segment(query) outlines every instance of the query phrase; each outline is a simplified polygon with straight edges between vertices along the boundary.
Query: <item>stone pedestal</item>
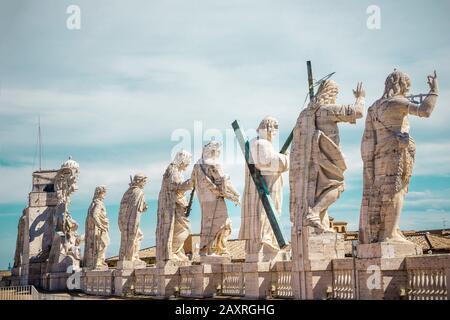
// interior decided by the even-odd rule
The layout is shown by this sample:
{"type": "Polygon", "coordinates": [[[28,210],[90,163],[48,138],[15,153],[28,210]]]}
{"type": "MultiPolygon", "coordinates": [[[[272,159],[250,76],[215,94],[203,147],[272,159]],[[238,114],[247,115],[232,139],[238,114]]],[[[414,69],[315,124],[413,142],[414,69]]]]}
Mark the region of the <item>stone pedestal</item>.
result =
{"type": "Polygon", "coordinates": [[[357,278],[359,290],[359,299],[381,300],[388,299],[401,299],[400,290],[405,291],[407,286],[407,273],[405,265],[405,257],[410,256],[417,256],[422,254],[422,249],[414,244],[406,242],[380,242],[382,243],[363,244],[359,244],[357,248],[357,254],[358,258],[356,262],[357,278]]]}
{"type": "Polygon", "coordinates": [[[164,261],[156,263],[158,282],[158,290],[159,296],[163,298],[167,298],[173,296],[179,290],[180,280],[179,268],[182,266],[188,266],[192,263],[188,261],[185,262],[177,261],[164,261]]]}
{"type": "MultiPolygon", "coordinates": [[[[68,290],[68,285],[69,278],[71,274],[63,272],[58,272],[60,273],[49,273],[42,275],[42,286],[45,290],[52,291],[64,291],[68,290]]],[[[80,274],[80,278],[74,279],[76,278],[73,279],[75,287],[78,283],[79,284],[79,288],[73,288],[76,289],[81,289],[81,276],[80,274]]]]}
{"type": "Polygon", "coordinates": [[[361,259],[357,258],[355,262],[357,278],[357,285],[359,293],[359,299],[364,300],[396,300],[400,299],[400,291],[406,289],[407,285],[407,272],[405,268],[405,258],[375,258],[361,259]]]}
{"type": "Polygon", "coordinates": [[[418,246],[413,243],[409,243],[381,242],[382,243],[363,244],[359,244],[357,248],[357,254],[358,258],[368,259],[373,258],[399,258],[408,256],[421,255],[423,250],[418,246]]]}
{"type": "Polygon", "coordinates": [[[212,297],[216,294],[218,289],[221,284],[222,268],[222,264],[204,264],[200,265],[195,265],[183,267],[180,267],[180,275],[181,279],[180,288],[180,296],[185,297],[205,298],[212,297]]]}
{"type": "Polygon", "coordinates": [[[146,263],[144,261],[140,260],[135,260],[137,261],[118,261],[117,265],[117,269],[131,269],[140,268],[144,268],[146,267],[146,263]]]}
{"type": "Polygon", "coordinates": [[[217,255],[202,255],[204,256],[200,256],[200,263],[203,264],[222,264],[231,263],[231,256],[229,255],[225,255],[221,256],[217,255]]]}
{"type": "Polygon", "coordinates": [[[302,227],[300,233],[295,233],[293,228],[292,242],[293,262],[293,273],[292,278],[293,292],[295,299],[325,299],[329,298],[333,283],[332,264],[332,259],[340,259],[345,257],[345,249],[344,234],[329,232],[322,232],[318,229],[311,227],[302,227]]]}
{"type": "Polygon", "coordinates": [[[255,253],[246,253],[246,256],[245,261],[250,263],[267,262],[283,261],[287,261],[291,259],[291,255],[290,251],[282,250],[267,250],[266,248],[266,251],[255,253]]]}
{"type": "Polygon", "coordinates": [[[243,264],[243,268],[245,287],[245,298],[250,299],[265,299],[270,296],[271,284],[271,262],[250,262],[243,264]]]}
{"type": "Polygon", "coordinates": [[[118,261],[117,268],[114,272],[114,294],[120,296],[131,293],[134,288],[134,281],[135,283],[134,274],[134,269],[146,268],[146,262],[138,260],[136,261],[118,261]]]}

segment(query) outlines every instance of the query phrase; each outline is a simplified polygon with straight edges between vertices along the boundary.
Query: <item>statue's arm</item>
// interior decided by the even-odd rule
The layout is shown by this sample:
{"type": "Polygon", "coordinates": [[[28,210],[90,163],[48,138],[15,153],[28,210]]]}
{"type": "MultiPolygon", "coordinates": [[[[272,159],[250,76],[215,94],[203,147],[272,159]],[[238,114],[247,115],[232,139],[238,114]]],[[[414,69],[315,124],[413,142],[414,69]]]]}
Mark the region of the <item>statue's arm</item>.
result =
{"type": "Polygon", "coordinates": [[[181,174],[173,172],[171,172],[170,178],[170,182],[171,190],[174,192],[180,191],[185,192],[192,189],[194,184],[194,170],[192,174],[191,173],[191,178],[188,179],[183,181],[182,178],[181,174]]]}
{"type": "Polygon", "coordinates": [[[213,176],[216,181],[219,181],[219,189],[222,197],[226,198],[238,205],[240,205],[240,195],[239,193],[232,183],[229,176],[224,173],[222,166],[219,164],[217,165],[216,165],[213,171],[213,176]]]}
{"type": "Polygon", "coordinates": [[[363,165],[364,183],[364,188],[365,188],[373,184],[374,178],[374,158],[376,143],[376,136],[374,126],[373,128],[372,113],[370,109],[366,118],[365,128],[361,145],[361,154],[364,166],[363,165]]]}
{"type": "Polygon", "coordinates": [[[289,156],[285,154],[278,153],[270,142],[261,140],[257,140],[259,141],[252,147],[252,158],[254,162],[257,169],[268,172],[279,173],[287,171],[289,168],[289,156]]]}
{"type": "Polygon", "coordinates": [[[194,184],[192,179],[190,178],[179,184],[178,189],[184,192],[189,191],[187,190],[192,190],[194,184]]]}
{"type": "Polygon", "coordinates": [[[361,118],[364,116],[365,100],[365,91],[362,86],[362,83],[358,83],[356,89],[352,91],[356,99],[355,103],[353,105],[349,104],[345,105],[327,105],[322,107],[333,120],[337,122],[346,122],[354,124],[356,120],[361,118]]]}
{"type": "Polygon", "coordinates": [[[428,96],[424,99],[420,105],[412,103],[407,103],[408,112],[409,114],[421,117],[429,118],[433,111],[436,104],[439,92],[437,76],[435,70],[434,75],[428,75],[428,82],[430,89],[428,96]]]}

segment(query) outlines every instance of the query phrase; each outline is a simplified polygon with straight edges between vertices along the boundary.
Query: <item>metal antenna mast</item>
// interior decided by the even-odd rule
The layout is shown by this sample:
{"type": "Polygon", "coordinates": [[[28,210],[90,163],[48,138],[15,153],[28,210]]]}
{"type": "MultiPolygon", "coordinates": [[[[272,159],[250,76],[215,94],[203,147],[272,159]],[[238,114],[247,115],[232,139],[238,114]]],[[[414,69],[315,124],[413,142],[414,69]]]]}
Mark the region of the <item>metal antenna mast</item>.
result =
{"type": "Polygon", "coordinates": [[[41,129],[40,120],[40,116],[38,116],[38,141],[39,159],[39,171],[42,171],[42,142],[41,129]]]}

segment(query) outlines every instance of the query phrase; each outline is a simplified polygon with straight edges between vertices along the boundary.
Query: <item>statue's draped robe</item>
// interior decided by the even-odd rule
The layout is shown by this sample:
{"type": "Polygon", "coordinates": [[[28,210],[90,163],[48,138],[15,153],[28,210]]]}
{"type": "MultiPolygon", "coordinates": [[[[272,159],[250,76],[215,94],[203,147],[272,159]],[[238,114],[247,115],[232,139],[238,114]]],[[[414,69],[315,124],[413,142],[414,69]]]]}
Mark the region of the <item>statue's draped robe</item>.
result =
{"type": "Polygon", "coordinates": [[[27,216],[26,218],[26,213],[27,209],[24,209],[18,225],[18,230],[16,242],[16,246],[14,260],[14,264],[13,266],[17,268],[21,266],[23,262],[22,260],[24,252],[24,241],[26,224],[27,216]]]}
{"type": "Polygon", "coordinates": [[[407,133],[409,129],[408,118],[400,110],[396,110],[390,103],[400,106],[410,104],[404,97],[402,101],[394,101],[401,98],[391,98],[377,100],[368,110],[364,134],[362,139],[361,150],[363,162],[364,182],[363,196],[360,221],[360,243],[367,243],[378,242],[382,236],[384,220],[393,204],[394,197],[399,191],[407,192],[413,169],[416,149],[414,140],[407,133]],[[402,130],[396,132],[390,129],[391,123],[402,123],[402,130]],[[383,138],[378,133],[384,132],[383,138]]]}
{"type": "MultiPolygon", "coordinates": [[[[246,240],[246,253],[252,254],[257,253],[267,247],[271,250],[280,250],[264,208],[261,201],[256,187],[246,165],[245,168],[245,184],[242,207],[241,208],[241,225],[239,235],[239,239],[246,240]]],[[[281,174],[289,169],[289,161],[288,157],[275,151],[271,142],[265,139],[260,138],[256,138],[250,141],[250,155],[255,166],[261,173],[265,180],[275,207],[275,213],[277,216],[281,215],[282,205],[282,194],[283,182],[281,174]]]]}
{"type": "Polygon", "coordinates": [[[204,161],[201,158],[194,166],[192,176],[192,180],[195,186],[197,195],[201,206],[202,217],[201,221],[200,252],[210,254],[214,252],[219,253],[226,253],[226,249],[221,242],[223,237],[220,233],[225,232],[229,223],[227,207],[224,199],[226,190],[226,178],[221,165],[215,161],[209,160],[204,161]]]}
{"type": "Polygon", "coordinates": [[[119,229],[121,233],[121,242],[119,256],[119,260],[124,261],[130,261],[139,260],[139,250],[140,243],[143,237],[143,234],[139,227],[140,223],[140,217],[146,206],[143,190],[137,186],[131,186],[125,193],[120,203],[119,218],[119,229]]]}
{"type": "Polygon", "coordinates": [[[106,248],[109,244],[110,240],[108,232],[109,228],[109,221],[106,215],[106,209],[102,200],[98,199],[94,199],[91,204],[88,213],[85,226],[85,232],[84,263],[84,267],[94,269],[101,266],[106,266],[105,259],[105,252],[106,248]]]}
{"type": "Polygon", "coordinates": [[[293,138],[290,156],[290,170],[289,174],[290,186],[290,208],[291,220],[297,228],[302,228],[303,220],[310,208],[314,207],[318,200],[331,190],[338,189],[341,193],[344,189],[344,173],[346,166],[343,155],[339,147],[339,133],[337,125],[338,122],[356,123],[356,111],[353,105],[320,105],[311,103],[299,115],[293,134],[293,138]]]}
{"type": "Polygon", "coordinates": [[[157,227],[156,234],[156,260],[161,261],[186,259],[184,252],[184,242],[191,232],[189,219],[186,216],[186,209],[188,202],[185,197],[184,193],[191,188],[190,180],[184,181],[182,174],[171,164],[167,168],[163,178],[162,184],[158,199],[157,227]]]}

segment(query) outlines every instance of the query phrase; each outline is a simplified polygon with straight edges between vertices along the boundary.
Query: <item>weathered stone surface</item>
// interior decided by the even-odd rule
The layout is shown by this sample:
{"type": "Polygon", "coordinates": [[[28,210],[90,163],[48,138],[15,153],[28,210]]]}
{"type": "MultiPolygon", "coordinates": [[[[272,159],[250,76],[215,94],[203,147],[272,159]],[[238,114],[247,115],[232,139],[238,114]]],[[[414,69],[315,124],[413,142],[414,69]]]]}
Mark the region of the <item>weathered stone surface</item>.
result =
{"type": "Polygon", "coordinates": [[[223,171],[222,166],[219,161],[222,144],[218,141],[213,140],[204,146],[202,154],[202,158],[198,160],[194,167],[191,178],[195,188],[200,203],[202,215],[200,241],[200,255],[229,255],[226,244],[232,230],[231,221],[229,217],[225,199],[233,201],[236,205],[240,204],[239,198],[240,196],[232,184],[228,176],[223,171]]]}
{"type": "Polygon", "coordinates": [[[339,145],[339,134],[338,123],[342,122],[355,123],[357,119],[363,116],[365,93],[360,83],[354,93],[356,100],[353,105],[340,105],[336,104],[338,89],[337,84],[331,80],[326,80],[320,86],[315,98],[300,114],[293,132],[293,138],[290,157],[290,169],[289,173],[290,189],[290,213],[293,224],[291,237],[293,266],[293,290],[295,298],[309,299],[326,298],[328,289],[332,285],[331,266],[332,259],[343,258],[345,254],[343,235],[336,233],[330,226],[330,220],[328,214],[328,209],[339,197],[344,190],[344,172],[346,168],[344,157],[339,145]]]}
{"type": "Polygon", "coordinates": [[[358,258],[397,258],[409,256],[422,254],[422,248],[418,246],[413,243],[400,243],[384,242],[379,243],[365,244],[359,244],[357,250],[357,254],[358,258]]]}
{"type": "Polygon", "coordinates": [[[158,208],[156,238],[156,261],[160,262],[172,260],[177,261],[187,261],[190,259],[185,255],[184,248],[184,244],[186,240],[191,233],[190,224],[187,214],[188,202],[184,194],[193,188],[191,179],[185,180],[182,174],[191,163],[191,154],[186,151],[179,151],[176,155],[173,161],[167,168],[164,174],[161,188],[158,199],[158,208]]]}
{"type": "Polygon", "coordinates": [[[365,129],[361,145],[364,175],[363,194],[361,209],[359,239],[361,244],[366,244],[378,242],[387,242],[410,243],[402,234],[399,228],[399,222],[405,194],[407,193],[414,163],[416,146],[409,134],[409,125],[408,116],[429,117],[434,109],[439,91],[436,73],[432,76],[428,76],[428,83],[430,87],[429,95],[418,105],[410,102],[406,97],[411,85],[410,77],[404,73],[396,70],[387,77],[383,96],[379,99],[369,108],[366,120],[365,129]]]}
{"type": "Polygon", "coordinates": [[[119,211],[119,229],[121,233],[121,242],[119,254],[119,261],[118,266],[128,269],[132,265],[145,265],[145,262],[139,259],[140,244],[143,238],[143,234],[140,228],[140,221],[142,213],[148,209],[145,199],[143,189],[147,179],[146,175],[140,174],[136,174],[129,185],[129,189],[127,190],[122,198],[119,211]]]}
{"type": "Polygon", "coordinates": [[[229,255],[224,255],[220,256],[216,255],[206,255],[200,257],[200,263],[203,264],[214,264],[212,265],[222,264],[231,263],[231,256],[229,255]]]}
{"type": "MultiPolygon", "coordinates": [[[[239,234],[239,238],[246,241],[246,262],[271,261],[276,257],[280,249],[277,242],[273,231],[259,196],[258,191],[251,177],[247,167],[245,169],[245,188],[243,198],[241,217],[241,226],[239,234]]],[[[272,140],[278,130],[278,121],[272,117],[266,117],[261,122],[258,128],[258,137],[250,141],[250,158],[265,180],[275,207],[277,216],[281,215],[282,203],[283,182],[281,174],[289,169],[289,158],[284,154],[276,152],[272,144],[272,140]]]]}
{"type": "Polygon", "coordinates": [[[71,195],[79,189],[77,184],[80,172],[79,164],[70,157],[67,161],[62,164],[54,179],[54,189],[57,195],[57,204],[51,221],[53,229],[53,238],[47,265],[47,272],[64,272],[70,267],[79,270],[81,261],[80,246],[82,239],[77,232],[78,228],[78,224],[72,217],[69,211],[71,200],[71,195]]]}
{"type": "Polygon", "coordinates": [[[103,202],[106,192],[106,187],[100,186],[95,189],[95,193],[87,215],[85,229],[85,247],[83,261],[83,267],[90,269],[109,269],[105,261],[105,251],[110,242],[109,233],[109,221],[106,214],[106,209],[103,202]]]}
{"type": "Polygon", "coordinates": [[[339,145],[339,134],[338,123],[343,122],[354,123],[363,116],[364,102],[365,93],[360,83],[354,93],[357,101],[352,105],[336,105],[338,90],[337,84],[331,80],[326,80],[321,85],[315,97],[300,114],[293,132],[293,138],[290,157],[290,169],[289,173],[290,189],[290,204],[291,220],[299,231],[303,226],[312,226],[321,230],[333,232],[330,226],[328,211],[329,206],[335,202],[344,190],[344,172],[346,168],[344,157],[339,145]]]}

